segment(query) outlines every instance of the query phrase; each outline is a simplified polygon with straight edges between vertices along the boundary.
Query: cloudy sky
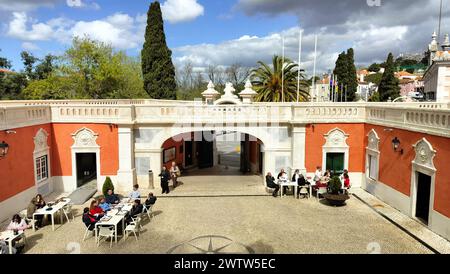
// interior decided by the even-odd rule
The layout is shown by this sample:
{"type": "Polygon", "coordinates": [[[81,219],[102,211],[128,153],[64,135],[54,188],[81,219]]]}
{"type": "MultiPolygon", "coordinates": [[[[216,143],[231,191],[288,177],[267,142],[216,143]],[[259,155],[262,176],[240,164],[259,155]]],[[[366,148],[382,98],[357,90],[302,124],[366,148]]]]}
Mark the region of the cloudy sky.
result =
{"type": "MultiPolygon", "coordinates": [[[[269,61],[274,54],[282,54],[282,36],[285,40],[287,57],[297,60],[299,33],[303,29],[302,67],[311,75],[314,55],[314,35],[318,36],[317,68],[319,73],[333,68],[338,53],[354,46],[357,64],[364,65],[384,60],[390,50],[393,54],[423,52],[430,41],[432,32],[438,28],[439,0],[236,0],[161,0],[168,44],[172,50],[175,64],[180,67],[189,60],[198,70],[211,64],[225,66],[238,62],[246,66],[254,66],[258,60],[269,61]]],[[[129,55],[139,55],[143,41],[148,5],[153,1],[147,0],[0,0],[0,50],[0,55],[12,60],[15,70],[21,70],[20,51],[27,50],[40,57],[48,53],[59,54],[65,51],[74,36],[88,36],[111,44],[116,50],[126,50],[129,55]]],[[[450,3],[444,2],[442,33],[450,32],[450,3]]]]}

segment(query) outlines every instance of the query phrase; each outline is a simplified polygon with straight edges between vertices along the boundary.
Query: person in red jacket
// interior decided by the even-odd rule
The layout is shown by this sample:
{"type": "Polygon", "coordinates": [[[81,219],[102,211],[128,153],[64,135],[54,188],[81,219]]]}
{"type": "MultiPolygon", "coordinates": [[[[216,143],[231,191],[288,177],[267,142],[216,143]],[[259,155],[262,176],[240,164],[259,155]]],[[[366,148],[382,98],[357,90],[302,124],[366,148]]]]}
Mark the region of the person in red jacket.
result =
{"type": "Polygon", "coordinates": [[[104,212],[102,208],[98,206],[98,202],[97,200],[93,200],[90,205],[89,212],[90,216],[91,215],[98,219],[97,220],[104,216],[105,213],[104,212]]]}
{"type": "Polygon", "coordinates": [[[347,189],[351,188],[350,187],[350,182],[349,175],[346,173],[344,173],[344,187],[347,189]]]}

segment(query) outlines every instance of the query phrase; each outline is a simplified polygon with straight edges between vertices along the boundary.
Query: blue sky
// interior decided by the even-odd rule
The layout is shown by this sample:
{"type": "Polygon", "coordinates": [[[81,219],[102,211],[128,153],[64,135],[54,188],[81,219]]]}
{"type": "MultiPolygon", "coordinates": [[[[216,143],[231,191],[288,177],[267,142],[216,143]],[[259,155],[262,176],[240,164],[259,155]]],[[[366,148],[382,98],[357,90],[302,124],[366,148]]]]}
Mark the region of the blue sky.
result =
{"type": "MultiPolygon", "coordinates": [[[[395,54],[410,52],[424,52],[437,25],[437,0],[380,0],[380,5],[375,7],[367,4],[367,0],[340,0],[338,6],[334,0],[311,1],[307,0],[161,0],[168,45],[172,49],[175,66],[181,67],[188,62],[200,70],[209,65],[227,66],[238,62],[246,66],[254,66],[258,60],[270,61],[272,54],[281,54],[281,38],[285,38],[286,54],[293,59],[297,60],[299,31],[303,30],[302,66],[311,74],[313,62],[314,35],[318,35],[317,69],[320,73],[332,68],[338,53],[350,47],[355,47],[356,63],[363,65],[376,61],[382,61],[391,50],[395,54]]],[[[116,50],[126,50],[129,55],[139,55],[142,45],[147,10],[151,0],[132,0],[126,1],[110,0],[0,0],[0,17],[4,19],[0,24],[0,55],[12,60],[15,71],[22,69],[20,54],[21,50],[28,50],[40,58],[49,53],[60,54],[69,46],[72,38],[77,35],[85,35],[111,44],[116,50]]],[[[445,5],[444,10],[443,32],[450,24],[450,8],[445,5]]]]}

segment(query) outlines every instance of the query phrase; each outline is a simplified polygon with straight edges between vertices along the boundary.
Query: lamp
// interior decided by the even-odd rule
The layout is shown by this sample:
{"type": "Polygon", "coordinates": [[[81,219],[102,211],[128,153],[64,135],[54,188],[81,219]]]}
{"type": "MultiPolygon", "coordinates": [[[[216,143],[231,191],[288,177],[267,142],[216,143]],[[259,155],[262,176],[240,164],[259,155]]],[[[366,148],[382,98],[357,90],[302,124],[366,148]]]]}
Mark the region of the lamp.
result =
{"type": "Polygon", "coordinates": [[[399,150],[401,142],[400,141],[396,136],[392,141],[393,148],[396,153],[397,151],[401,153],[399,154],[403,154],[403,149],[401,149],[399,150]]]}
{"type": "Polygon", "coordinates": [[[0,144],[0,158],[4,158],[7,154],[8,153],[9,145],[3,141],[0,144]]]}

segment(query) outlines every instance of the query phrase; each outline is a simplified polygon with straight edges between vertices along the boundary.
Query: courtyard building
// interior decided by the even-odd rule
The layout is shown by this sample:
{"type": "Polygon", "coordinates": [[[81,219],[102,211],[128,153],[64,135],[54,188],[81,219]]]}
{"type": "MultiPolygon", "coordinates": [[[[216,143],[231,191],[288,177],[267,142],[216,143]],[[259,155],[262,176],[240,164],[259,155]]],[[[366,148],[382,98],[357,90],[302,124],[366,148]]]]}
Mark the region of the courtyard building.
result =
{"type": "Polygon", "coordinates": [[[30,200],[38,193],[45,195],[55,192],[69,193],[92,181],[100,191],[106,176],[111,178],[117,192],[128,193],[137,182],[142,188],[159,189],[159,174],[163,165],[168,166],[175,161],[182,170],[213,168],[230,160],[223,155],[223,142],[229,135],[234,146],[228,151],[238,153],[236,166],[243,173],[257,175],[260,187],[265,188],[264,176],[268,171],[275,175],[284,168],[290,177],[296,169],[312,177],[318,165],[338,176],[348,169],[353,188],[363,189],[446,238],[450,240],[450,170],[447,165],[450,158],[450,116],[449,103],[430,102],[426,103],[258,103],[252,102],[251,86],[247,85],[245,94],[250,94],[243,103],[235,94],[232,86],[227,85],[228,91],[220,99],[214,92],[208,92],[210,101],[114,100],[10,101],[1,101],[0,116],[0,143],[7,144],[0,159],[0,219],[5,220],[25,208],[30,200]]]}

